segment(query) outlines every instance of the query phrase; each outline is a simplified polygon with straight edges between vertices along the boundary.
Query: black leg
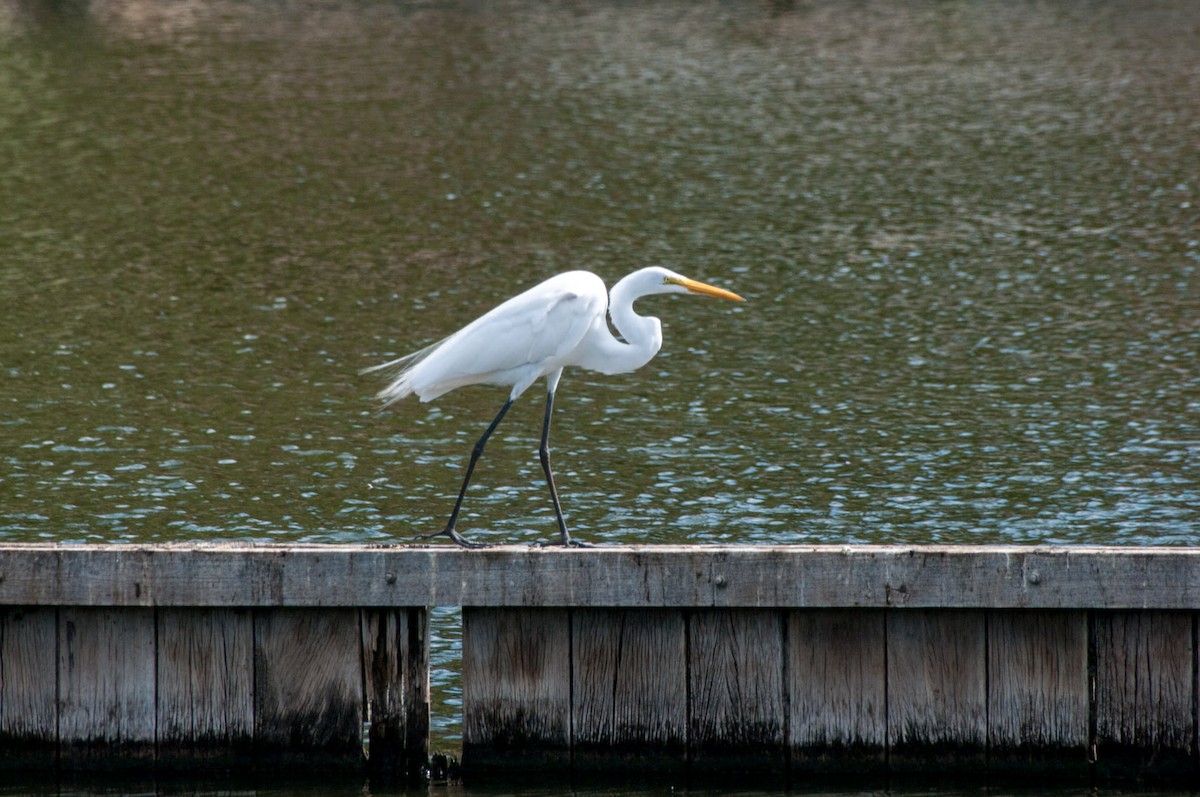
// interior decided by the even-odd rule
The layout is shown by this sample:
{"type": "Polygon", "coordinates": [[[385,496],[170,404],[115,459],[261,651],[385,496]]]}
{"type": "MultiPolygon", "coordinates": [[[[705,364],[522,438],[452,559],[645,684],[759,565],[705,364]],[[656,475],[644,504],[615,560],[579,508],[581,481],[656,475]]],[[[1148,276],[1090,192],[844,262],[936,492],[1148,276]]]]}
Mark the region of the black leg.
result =
{"type": "Polygon", "coordinates": [[[551,390],[547,394],[546,406],[543,429],[539,451],[539,456],[547,482],[556,516],[562,542],[565,547],[580,544],[572,541],[565,522],[552,473],[549,451],[549,435],[555,391],[551,390]]]}
{"type": "Polygon", "coordinates": [[[484,547],[484,544],[471,541],[461,535],[456,529],[457,520],[476,465],[482,454],[488,440],[500,423],[514,401],[510,398],[502,407],[492,422],[474,446],[468,465],[465,477],[452,512],[446,526],[442,531],[426,535],[420,535],[422,539],[444,534],[450,537],[454,542],[463,547],[473,548],[484,547]]]}

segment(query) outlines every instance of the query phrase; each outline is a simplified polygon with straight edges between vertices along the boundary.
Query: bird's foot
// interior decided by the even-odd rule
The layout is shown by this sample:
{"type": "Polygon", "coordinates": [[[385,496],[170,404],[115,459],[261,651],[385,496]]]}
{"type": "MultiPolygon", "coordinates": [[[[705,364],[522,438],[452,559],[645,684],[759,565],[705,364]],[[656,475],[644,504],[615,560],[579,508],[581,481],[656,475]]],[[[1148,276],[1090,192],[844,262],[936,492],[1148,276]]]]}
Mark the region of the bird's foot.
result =
{"type": "Polygon", "coordinates": [[[468,539],[462,535],[452,526],[448,526],[441,531],[433,532],[428,534],[418,535],[417,539],[425,540],[444,535],[447,536],[454,542],[461,547],[469,549],[476,549],[488,547],[487,544],[473,541],[468,539]]]}
{"type": "MultiPolygon", "coordinates": [[[[592,548],[597,546],[594,544],[580,541],[573,538],[568,538],[557,545],[565,548],[592,548]]],[[[532,547],[545,548],[555,546],[556,544],[548,540],[540,540],[532,543],[532,547]]]]}
{"type": "Polygon", "coordinates": [[[570,536],[569,534],[564,533],[562,534],[561,543],[564,548],[590,548],[597,547],[593,544],[584,542],[570,536]]]}

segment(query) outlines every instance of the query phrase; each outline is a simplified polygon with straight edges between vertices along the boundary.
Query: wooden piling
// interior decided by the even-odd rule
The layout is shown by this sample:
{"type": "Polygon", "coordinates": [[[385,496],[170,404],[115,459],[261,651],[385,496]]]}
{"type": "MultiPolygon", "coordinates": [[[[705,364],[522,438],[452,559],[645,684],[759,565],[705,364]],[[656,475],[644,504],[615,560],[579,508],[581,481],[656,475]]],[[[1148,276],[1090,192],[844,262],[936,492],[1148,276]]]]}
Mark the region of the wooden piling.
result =
{"type": "MultiPolygon", "coordinates": [[[[374,773],[400,779],[421,778],[428,754],[428,639],[424,607],[319,606],[321,583],[313,582],[307,595],[293,595],[269,606],[158,605],[152,584],[167,583],[174,590],[191,577],[179,568],[187,558],[161,557],[169,572],[156,571],[158,560],[143,549],[129,561],[120,549],[57,561],[51,549],[37,548],[29,558],[0,546],[0,769],[215,771],[247,770],[358,771],[366,765],[374,773]],[[23,602],[46,598],[35,593],[62,572],[92,580],[69,600],[47,607],[23,602]],[[15,565],[35,563],[24,583],[36,589],[15,604],[5,589],[22,588],[15,565]],[[125,577],[136,579],[134,589],[125,589],[125,577]]],[[[198,603],[214,603],[202,582],[195,582],[198,603]]],[[[280,574],[275,562],[255,563],[252,556],[249,567],[280,574]]],[[[243,573],[248,564],[245,557],[233,557],[230,568],[243,573]]]]}
{"type": "Polygon", "coordinates": [[[577,549],[326,546],[0,544],[0,768],[367,769],[390,776],[417,777],[426,764],[429,725],[427,606],[463,606],[463,765],[467,772],[664,772],[695,778],[741,772],[782,783],[819,775],[989,773],[1030,777],[1196,779],[1200,704],[1200,550],[1005,546],[650,546],[577,549]]]}
{"type": "Polygon", "coordinates": [[[795,774],[883,775],[887,764],[886,613],[879,609],[801,609],[788,612],[786,666],[789,719],[788,724],[791,767],[795,774]]]}
{"type": "Polygon", "coordinates": [[[254,682],[255,698],[254,736],[256,755],[290,770],[300,763],[325,768],[357,762],[362,745],[363,711],[363,679],[359,611],[352,609],[326,609],[319,612],[292,607],[254,612],[254,682]]]}
{"type": "Polygon", "coordinates": [[[1103,775],[1130,774],[1170,778],[1191,774],[1195,771],[1197,711],[1195,613],[1124,611],[1096,613],[1092,618],[1095,652],[1095,757],[1103,775]]]}
{"type": "Polygon", "coordinates": [[[568,610],[540,608],[515,612],[491,608],[469,608],[463,612],[463,649],[464,759],[469,759],[477,772],[498,769],[517,771],[541,769],[560,772],[570,767],[571,646],[570,621],[568,610]]]}
{"type": "Polygon", "coordinates": [[[685,771],[688,733],[688,670],[686,621],[682,609],[587,609],[571,610],[572,674],[572,762],[575,769],[583,772],[652,771],[677,774],[685,771]]]}
{"type": "Polygon", "coordinates": [[[254,723],[254,617],[248,609],[166,608],[158,609],[157,696],[157,752],[159,767],[170,770],[218,770],[242,768],[253,758],[254,723]]]}
{"type": "Polygon", "coordinates": [[[949,772],[957,774],[981,771],[986,763],[987,704],[986,635],[984,612],[972,610],[927,610],[888,613],[887,638],[888,741],[891,769],[900,772],[949,772]]]}
{"type": "Polygon", "coordinates": [[[785,708],[783,619],[778,611],[763,609],[711,609],[696,612],[689,617],[688,646],[689,746],[693,771],[740,771],[781,774],[785,765],[785,708]]]}
{"type": "Polygon", "coordinates": [[[1088,760],[1086,752],[1089,739],[1089,694],[1087,613],[1082,611],[1057,611],[1035,610],[1007,612],[992,611],[987,614],[987,662],[988,770],[1009,776],[1034,771],[1080,781],[1087,777],[1088,760]]]}
{"type": "Polygon", "coordinates": [[[0,769],[49,769],[57,764],[58,718],[58,677],[47,677],[48,673],[58,673],[58,609],[38,607],[0,607],[0,753],[0,769]]]}
{"type": "Polygon", "coordinates": [[[76,768],[140,768],[144,762],[153,760],[156,729],[155,712],[155,634],[154,610],[146,608],[128,610],[115,608],[69,607],[59,612],[57,649],[58,707],[58,737],[60,756],[76,768]]]}

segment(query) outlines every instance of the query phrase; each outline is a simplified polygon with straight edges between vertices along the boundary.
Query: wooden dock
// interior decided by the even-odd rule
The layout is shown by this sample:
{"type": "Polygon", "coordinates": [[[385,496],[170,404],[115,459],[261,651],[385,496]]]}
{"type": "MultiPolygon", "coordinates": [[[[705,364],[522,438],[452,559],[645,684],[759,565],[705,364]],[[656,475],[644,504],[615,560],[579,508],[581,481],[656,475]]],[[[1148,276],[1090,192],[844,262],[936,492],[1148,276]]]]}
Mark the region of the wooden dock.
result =
{"type": "Polygon", "coordinates": [[[1196,783],[1198,774],[1200,549],[995,546],[647,546],[582,549],[506,547],[468,551],[448,547],[0,544],[0,769],[347,769],[418,778],[427,762],[429,728],[428,606],[463,606],[463,770],[470,776],[544,768],[559,772],[663,772],[702,776],[748,771],[782,783],[819,775],[920,773],[1116,779],[1148,778],[1196,783]]]}

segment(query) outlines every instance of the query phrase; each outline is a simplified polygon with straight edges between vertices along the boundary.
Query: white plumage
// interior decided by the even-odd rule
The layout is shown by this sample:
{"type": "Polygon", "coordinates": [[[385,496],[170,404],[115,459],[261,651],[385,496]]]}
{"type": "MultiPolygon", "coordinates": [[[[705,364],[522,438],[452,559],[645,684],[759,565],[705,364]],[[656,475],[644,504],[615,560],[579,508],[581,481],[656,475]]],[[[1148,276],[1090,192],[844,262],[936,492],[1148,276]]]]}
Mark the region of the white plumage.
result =
{"type": "Polygon", "coordinates": [[[695,293],[742,301],[735,293],[689,279],[663,268],[653,267],[639,270],[620,280],[609,293],[601,279],[588,271],[570,271],[551,278],[510,299],[444,339],[412,354],[366,370],[386,372],[392,381],[377,394],[388,406],[414,393],[423,401],[430,401],[454,389],[473,384],[510,386],[509,399],[475,446],[453,512],[443,533],[462,546],[475,546],[456,531],[457,518],[475,466],[488,439],[514,401],[541,377],[547,379],[547,404],[539,452],[564,545],[572,544],[558,499],[549,460],[548,436],[555,392],[565,366],[577,366],[607,374],[635,371],[654,357],[663,343],[659,319],[635,313],[632,304],[643,296],[665,293],[695,293]],[[607,315],[624,340],[619,340],[608,330],[607,315]]]}
{"type": "Polygon", "coordinates": [[[415,393],[424,403],[454,389],[471,384],[510,385],[515,399],[539,378],[572,363],[571,356],[595,324],[603,324],[609,296],[602,280],[588,271],[575,271],[557,275],[517,296],[511,298],[458,331],[425,349],[368,370],[393,370],[393,381],[378,394],[387,406],[415,393]]]}

